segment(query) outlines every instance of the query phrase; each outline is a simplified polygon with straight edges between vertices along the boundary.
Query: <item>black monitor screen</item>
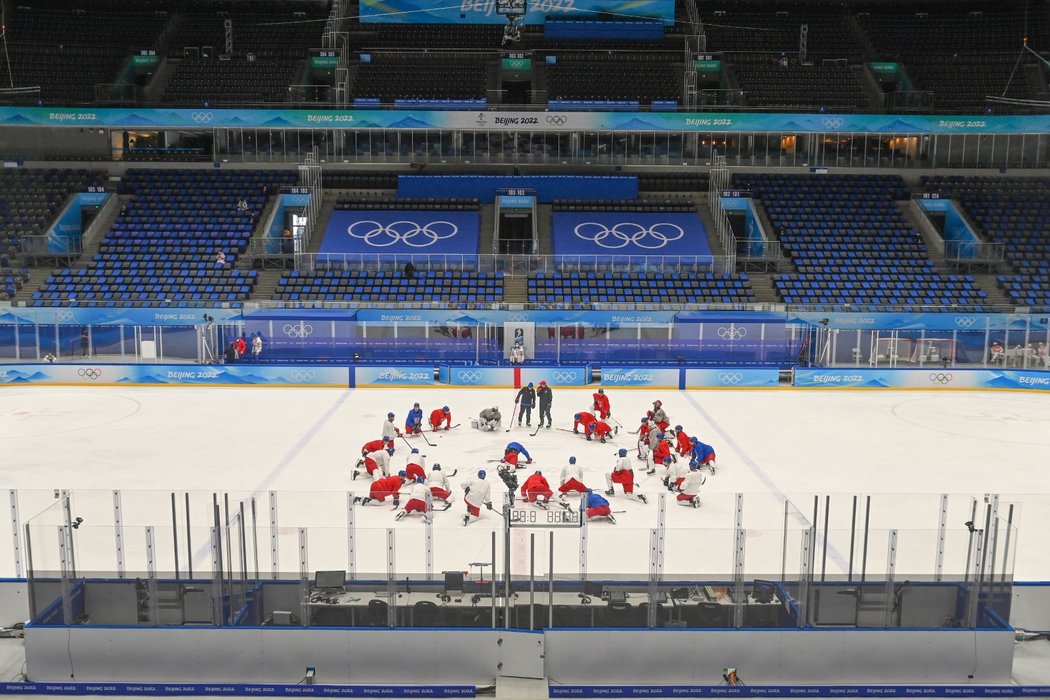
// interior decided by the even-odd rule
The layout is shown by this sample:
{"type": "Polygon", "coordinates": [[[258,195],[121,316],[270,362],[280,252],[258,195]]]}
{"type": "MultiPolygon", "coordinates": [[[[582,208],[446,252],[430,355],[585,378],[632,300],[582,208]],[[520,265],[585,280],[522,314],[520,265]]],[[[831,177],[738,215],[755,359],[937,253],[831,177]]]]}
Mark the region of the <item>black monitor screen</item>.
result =
{"type": "Polygon", "coordinates": [[[595,582],[584,582],[584,594],[588,596],[597,597],[601,597],[603,590],[602,584],[595,582]]]}
{"type": "Polygon", "coordinates": [[[346,579],[346,570],[338,570],[336,571],[317,571],[315,575],[315,587],[320,588],[340,588],[344,587],[346,579]]]}
{"type": "Polygon", "coordinates": [[[454,572],[450,571],[448,572],[444,572],[444,587],[446,591],[462,591],[464,588],[464,573],[457,571],[454,572]]]}

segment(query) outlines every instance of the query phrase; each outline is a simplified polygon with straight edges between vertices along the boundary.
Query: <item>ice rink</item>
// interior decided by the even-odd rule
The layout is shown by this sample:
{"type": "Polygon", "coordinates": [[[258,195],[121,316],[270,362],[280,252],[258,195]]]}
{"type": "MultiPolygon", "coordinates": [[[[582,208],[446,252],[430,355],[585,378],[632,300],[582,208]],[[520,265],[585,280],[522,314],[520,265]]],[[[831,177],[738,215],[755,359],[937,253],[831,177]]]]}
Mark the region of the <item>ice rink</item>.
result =
{"type": "MultiPolygon", "coordinates": [[[[399,425],[415,400],[428,411],[449,404],[458,429],[431,434],[432,448],[417,437],[411,441],[454,477],[454,507],[435,515],[433,570],[467,569],[470,562],[490,560],[490,531],[501,527],[501,518],[491,511],[464,528],[461,481],[485,467],[497,496],[505,490],[495,465],[509,439],[524,443],[536,461],[519,479],[540,468],[556,488],[559,472],[571,454],[582,464],[587,485],[603,489],[617,447],[635,448],[634,430],[654,399],[661,399],[672,422],[716,447],[719,469],[703,488],[701,509],[679,506],[668,493],[664,574],[731,574],[735,493],[743,493],[749,576],[779,574],[784,543],[784,498],[790,498],[788,560],[796,560],[803,519],[812,519],[814,495],[832,495],[827,555],[819,548],[817,569],[839,577],[848,570],[853,495],[861,496],[856,528],[863,524],[865,495],[871,496],[867,576],[878,577],[886,570],[888,529],[898,529],[898,574],[917,576],[933,574],[940,493],[950,493],[945,571],[962,572],[973,497],[979,501],[977,526],[983,526],[985,494],[1000,494],[1000,517],[1014,504],[1016,580],[1050,580],[1050,549],[1041,543],[1050,522],[1050,397],[1029,393],[820,390],[661,391],[608,389],[614,417],[625,426],[610,444],[589,443],[570,432],[573,413],[590,406],[592,389],[554,389],[554,430],[483,433],[470,429],[468,420],[485,407],[500,406],[506,427],[516,391],[508,389],[340,389],[143,387],[13,387],[0,390],[0,485],[19,490],[23,521],[54,502],[54,488],[73,490],[75,511],[86,520],[77,534],[80,569],[104,571],[113,566],[112,489],[122,490],[130,569],[143,546],[139,526],[156,525],[160,551],[170,534],[170,492],[193,494],[194,562],[198,572],[209,566],[205,529],[212,493],[230,492],[235,500],[257,497],[261,568],[269,571],[267,492],[278,491],[281,569],[297,574],[298,527],[309,527],[309,569],[347,568],[347,491],[365,495],[368,479],[349,479],[363,443],[377,437],[387,411],[395,412],[399,425]]],[[[587,527],[588,573],[647,574],[651,528],[656,527],[660,478],[645,476],[639,462],[640,490],[652,497],[646,506],[618,494],[611,499],[619,524],[596,522],[587,527]]],[[[424,524],[414,516],[395,523],[390,505],[355,508],[356,564],[359,572],[386,572],[386,528],[397,529],[397,574],[423,572],[424,524]]],[[[580,571],[579,528],[556,531],[556,574],[572,578],[580,571]]],[[[527,532],[538,532],[540,573],[546,573],[546,530],[515,532],[514,570],[526,573],[527,532]]],[[[50,519],[42,517],[45,541],[35,547],[38,568],[54,561],[50,519]]],[[[15,574],[10,535],[0,547],[0,575],[15,574]]],[[[399,439],[393,465],[402,466],[409,448],[399,439]]],[[[861,539],[856,539],[853,571],[860,571],[861,539]]]]}

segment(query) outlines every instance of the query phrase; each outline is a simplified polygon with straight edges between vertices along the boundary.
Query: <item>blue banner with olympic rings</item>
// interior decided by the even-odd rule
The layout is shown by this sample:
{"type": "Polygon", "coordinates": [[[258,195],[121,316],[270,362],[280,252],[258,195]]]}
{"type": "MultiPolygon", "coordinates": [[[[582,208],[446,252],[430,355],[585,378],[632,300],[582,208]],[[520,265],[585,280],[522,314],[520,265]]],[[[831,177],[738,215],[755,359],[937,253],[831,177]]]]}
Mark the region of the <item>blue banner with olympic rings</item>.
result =
{"type": "Polygon", "coordinates": [[[434,254],[477,255],[479,250],[480,214],[476,211],[439,211],[435,210],[413,211],[390,210],[380,211],[335,211],[328,224],[319,252],[323,254],[354,254],[411,255],[434,254]]]}
{"type": "Polygon", "coordinates": [[[698,215],[694,213],[648,213],[628,212],[612,213],[590,212],[555,212],[552,217],[553,249],[556,256],[685,256],[707,257],[711,255],[705,228],[698,215]]]}

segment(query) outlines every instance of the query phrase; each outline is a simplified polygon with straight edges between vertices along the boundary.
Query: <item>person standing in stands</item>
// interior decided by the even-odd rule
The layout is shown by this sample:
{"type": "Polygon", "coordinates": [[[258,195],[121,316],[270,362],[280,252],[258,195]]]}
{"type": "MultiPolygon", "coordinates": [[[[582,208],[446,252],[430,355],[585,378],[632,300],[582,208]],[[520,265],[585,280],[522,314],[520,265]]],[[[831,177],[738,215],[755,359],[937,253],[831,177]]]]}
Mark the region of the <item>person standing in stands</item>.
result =
{"type": "Polygon", "coordinates": [[[226,266],[227,259],[226,255],[222,249],[217,249],[215,256],[215,266],[221,268],[226,266]]]}
{"type": "Polygon", "coordinates": [[[260,358],[263,347],[261,332],[252,335],[251,348],[253,359],[253,361],[258,362],[260,358]]]}
{"type": "Polygon", "coordinates": [[[80,339],[81,353],[83,357],[89,356],[90,344],[89,330],[87,326],[83,326],[80,331],[80,339]]]}
{"type": "Polygon", "coordinates": [[[416,269],[413,263],[409,259],[409,261],[405,263],[403,271],[404,277],[407,279],[413,279],[416,269]]]}
{"type": "Polygon", "coordinates": [[[243,332],[242,335],[234,341],[234,347],[237,354],[237,359],[243,358],[247,351],[247,345],[243,332]]]}

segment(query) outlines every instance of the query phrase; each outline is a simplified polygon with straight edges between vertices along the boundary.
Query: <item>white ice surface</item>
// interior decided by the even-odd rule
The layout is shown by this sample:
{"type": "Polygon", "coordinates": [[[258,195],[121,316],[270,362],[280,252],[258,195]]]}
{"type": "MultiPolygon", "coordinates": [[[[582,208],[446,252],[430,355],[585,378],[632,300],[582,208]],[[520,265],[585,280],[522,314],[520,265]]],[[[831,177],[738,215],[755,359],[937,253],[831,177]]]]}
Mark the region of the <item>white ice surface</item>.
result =
{"type": "MultiPolygon", "coordinates": [[[[75,516],[85,518],[76,537],[80,570],[116,570],[112,490],[120,489],[128,570],[143,566],[146,524],[155,526],[159,569],[173,568],[170,492],[177,491],[179,522],[184,524],[183,493],[190,492],[195,572],[211,567],[207,544],[212,493],[230,492],[234,511],[240,500],[255,495],[259,568],[270,571],[269,491],[278,491],[278,554],[282,571],[299,573],[299,526],[308,528],[308,569],[348,568],[347,491],[367,492],[367,481],[348,477],[363,442],[374,438],[388,409],[401,421],[414,400],[427,411],[448,403],[460,428],[430,436],[435,448],[413,439],[429,458],[460,474],[453,479],[455,507],[435,516],[431,570],[468,569],[468,563],[491,560],[491,532],[501,525],[499,515],[484,511],[481,520],[463,528],[460,481],[486,467],[496,496],[504,491],[493,464],[510,438],[524,443],[553,485],[569,454],[580,459],[588,486],[604,489],[617,445],[634,450],[634,437],[621,432],[608,446],[546,428],[533,439],[524,428],[485,434],[469,429],[469,418],[495,403],[509,416],[515,391],[476,389],[338,389],[138,387],[81,388],[5,387],[0,393],[0,486],[18,490],[23,521],[54,503],[54,488],[73,490],[75,516]]],[[[944,570],[962,572],[970,539],[962,523],[971,519],[972,497],[978,498],[977,527],[984,527],[985,494],[1001,494],[999,514],[1005,524],[1008,503],[1016,503],[1009,558],[1017,580],[1050,580],[1050,548],[1042,542],[1050,524],[1050,396],[1028,393],[805,390],[683,392],[609,389],[614,417],[631,431],[654,399],[661,398],[672,421],[715,446],[720,470],[707,481],[700,510],[677,505],[668,493],[664,574],[728,575],[732,570],[735,493],[742,493],[748,577],[779,575],[784,544],[784,498],[788,496],[801,513],[788,516],[787,572],[798,570],[803,518],[812,519],[814,496],[832,496],[827,558],[819,546],[815,566],[836,577],[848,570],[853,495],[860,495],[856,529],[862,532],[867,494],[871,496],[867,573],[877,577],[886,572],[889,528],[898,529],[897,575],[933,575],[940,493],[950,493],[944,570]]],[[[639,464],[640,490],[653,497],[647,506],[616,495],[617,525],[596,522],[587,528],[587,572],[645,577],[649,570],[650,529],[657,525],[659,478],[645,478],[639,464]]],[[[396,573],[417,575],[426,569],[426,532],[418,517],[395,522],[389,505],[355,509],[353,555],[360,574],[387,572],[386,528],[394,528],[396,573]]],[[[57,567],[58,513],[53,509],[32,521],[33,553],[37,568],[57,567]]],[[[580,530],[556,530],[555,572],[574,578],[580,571],[580,530]]],[[[537,573],[547,575],[547,530],[518,530],[511,540],[515,572],[528,572],[528,534],[537,534],[537,573]]],[[[593,389],[555,389],[555,428],[571,428],[573,413],[588,406],[593,389]]],[[[15,575],[12,540],[7,533],[0,541],[0,575],[15,575]]],[[[1006,525],[1000,525],[995,571],[1002,569],[1006,525]]],[[[863,538],[854,539],[854,573],[861,570],[863,538]]],[[[403,464],[408,448],[399,440],[395,464],[403,464]]],[[[185,570],[185,532],[180,531],[180,564],[185,570]]],[[[248,569],[255,566],[249,533],[248,569]]]]}

